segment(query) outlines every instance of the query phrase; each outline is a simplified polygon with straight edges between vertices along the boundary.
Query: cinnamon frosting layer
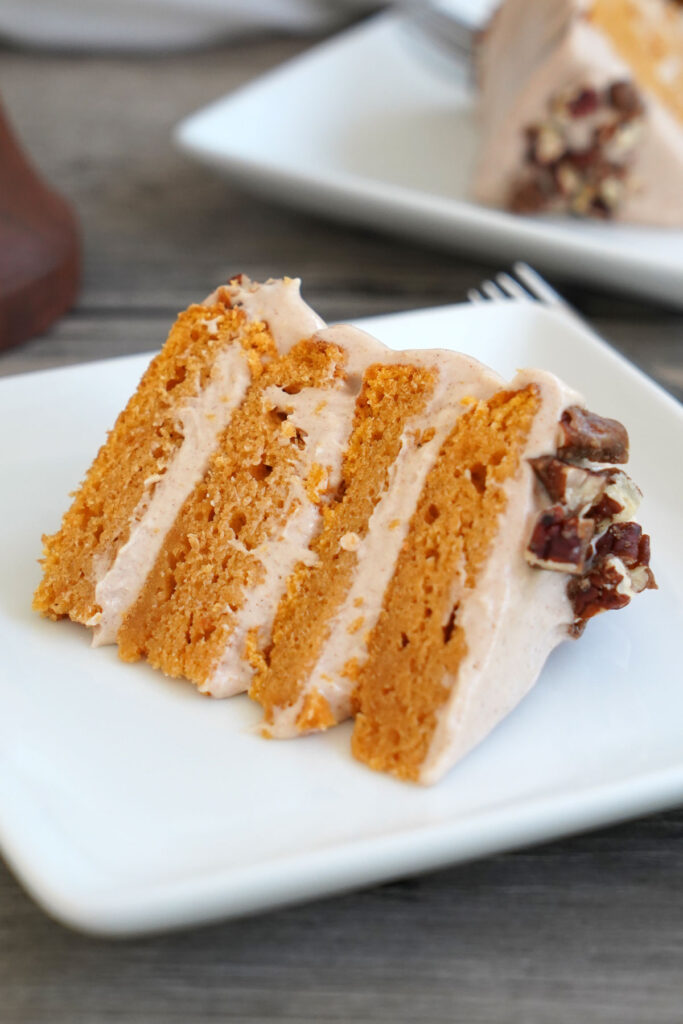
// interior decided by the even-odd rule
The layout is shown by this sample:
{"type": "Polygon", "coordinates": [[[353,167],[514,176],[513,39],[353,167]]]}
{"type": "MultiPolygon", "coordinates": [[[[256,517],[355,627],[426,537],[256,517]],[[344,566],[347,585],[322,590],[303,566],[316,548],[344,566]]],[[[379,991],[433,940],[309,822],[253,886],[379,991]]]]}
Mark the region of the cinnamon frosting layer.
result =
{"type": "MultiPolygon", "coordinates": [[[[95,596],[100,610],[87,624],[94,627],[93,646],[114,643],[124,615],[133,604],[183,503],[205,472],[220,435],[243,400],[251,380],[247,356],[237,342],[219,354],[212,368],[209,383],[200,393],[177,411],[178,430],[183,436],[182,443],[161,477],[148,479],[146,492],[133,515],[127,542],[119,551],[113,563],[103,558],[94,567],[96,579],[95,596]]],[[[243,308],[249,321],[266,322],[280,353],[286,353],[296,342],[322,328],[325,324],[300,296],[300,280],[288,278],[257,284],[242,276],[215,290],[203,303],[212,308],[220,298],[227,299],[230,305],[243,308]]],[[[210,332],[215,332],[216,324],[207,314],[206,325],[210,332]]]]}
{"type": "MultiPolygon", "coordinates": [[[[468,406],[464,403],[490,397],[504,384],[499,376],[469,356],[445,351],[411,351],[396,353],[386,351],[383,362],[401,361],[432,368],[437,371],[437,385],[427,408],[407,424],[402,434],[400,451],[391,468],[387,487],[369,519],[366,535],[353,547],[356,557],[355,575],[344,602],[331,623],[319,657],[294,704],[274,710],[267,728],[268,735],[279,738],[295,736],[301,731],[297,722],[309,695],[316,693],[325,700],[336,723],[351,715],[351,695],[355,684],[344,671],[350,661],[360,667],[367,658],[367,639],[381,611],[386,589],[394,573],[398,557],[426,479],[438,456],[442,445],[457,419],[468,406]],[[428,442],[418,441],[428,429],[434,433],[428,442]],[[362,611],[363,629],[353,628],[362,611]]],[[[346,342],[353,345],[357,333],[346,328],[346,342]]]]}
{"type": "Polygon", "coordinates": [[[439,713],[438,724],[421,771],[420,782],[433,783],[476,744],[523,698],[535,683],[551,650],[565,639],[574,614],[566,592],[567,578],[563,573],[537,571],[527,564],[523,553],[534,521],[547,499],[539,490],[528,460],[556,450],[558,439],[558,423],[565,408],[582,402],[582,398],[549,373],[532,369],[519,372],[510,385],[513,390],[534,382],[540,389],[541,407],[533,423],[518,474],[504,485],[506,493],[505,513],[500,519],[498,536],[473,590],[460,593],[459,622],[466,638],[467,652],[456,679],[447,680],[451,695],[439,713]]]}

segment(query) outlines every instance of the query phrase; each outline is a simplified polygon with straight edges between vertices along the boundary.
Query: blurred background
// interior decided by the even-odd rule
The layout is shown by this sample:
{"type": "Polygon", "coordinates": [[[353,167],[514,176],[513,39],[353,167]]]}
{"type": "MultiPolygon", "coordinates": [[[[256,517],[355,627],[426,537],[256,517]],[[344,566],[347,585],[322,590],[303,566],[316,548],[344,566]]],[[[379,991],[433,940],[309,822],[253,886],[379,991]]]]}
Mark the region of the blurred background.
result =
{"type": "MultiPolygon", "coordinates": [[[[172,131],[184,117],[303,53],[351,23],[371,17],[382,6],[367,0],[233,0],[111,0],[6,0],[0,6],[0,95],[11,130],[40,178],[69,203],[82,244],[80,282],[75,303],[62,288],[69,312],[46,332],[43,323],[21,324],[27,341],[0,354],[0,372],[6,373],[158,348],[176,311],[201,297],[228,274],[243,271],[256,278],[285,274],[303,277],[305,297],[330,320],[464,300],[467,289],[500,268],[500,259],[463,256],[406,240],[397,243],[369,229],[345,227],[279,206],[277,193],[261,200],[192,161],[173,144],[172,131]]],[[[569,295],[623,351],[680,394],[683,375],[675,360],[681,320],[667,304],[631,303],[623,296],[569,287],[569,295]],[[643,351],[638,320],[641,316],[657,326],[643,351]]],[[[476,21],[492,4],[486,0],[457,0],[458,11],[476,21]]],[[[2,246],[4,274],[15,275],[18,247],[2,246]]],[[[35,208],[33,191],[25,202],[35,208]]],[[[5,186],[5,203],[14,202],[5,186]]]]}

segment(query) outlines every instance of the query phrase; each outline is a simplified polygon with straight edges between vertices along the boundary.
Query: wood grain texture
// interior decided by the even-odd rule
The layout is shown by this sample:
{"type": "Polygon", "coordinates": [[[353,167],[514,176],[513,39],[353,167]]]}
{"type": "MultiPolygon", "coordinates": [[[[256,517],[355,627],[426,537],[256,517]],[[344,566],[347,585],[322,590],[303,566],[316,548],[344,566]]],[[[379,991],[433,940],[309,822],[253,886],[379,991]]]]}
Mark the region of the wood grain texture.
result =
{"type": "MultiPolygon", "coordinates": [[[[207,1024],[214,1021],[382,1024],[417,1021],[435,1024],[679,1024],[683,1020],[683,811],[330,900],[187,933],[113,944],[72,934],[45,917],[0,864],[0,1023],[5,1024],[207,1024]]],[[[306,297],[330,320],[452,302],[499,267],[324,222],[250,198],[173,150],[169,131],[180,117],[308,46],[310,41],[270,39],[189,55],[153,58],[75,57],[0,52],[0,93],[35,164],[80,212],[85,244],[84,285],[76,308],[45,336],[0,356],[0,375],[148,350],[162,344],[172,314],[238,269],[257,277],[286,273],[304,277],[306,297]]],[[[617,347],[676,394],[683,397],[683,317],[672,312],[574,288],[565,293],[617,347]]]]}

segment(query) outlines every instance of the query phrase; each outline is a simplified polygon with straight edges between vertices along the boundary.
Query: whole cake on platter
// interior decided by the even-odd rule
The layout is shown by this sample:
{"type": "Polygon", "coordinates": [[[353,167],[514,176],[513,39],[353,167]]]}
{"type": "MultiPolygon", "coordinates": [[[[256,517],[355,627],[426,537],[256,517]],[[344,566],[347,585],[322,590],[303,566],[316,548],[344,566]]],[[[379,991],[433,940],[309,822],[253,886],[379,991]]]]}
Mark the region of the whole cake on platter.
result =
{"type": "Polygon", "coordinates": [[[50,618],[68,617],[93,629],[94,644],[116,643],[123,660],[145,659],[168,675],[192,680],[203,693],[223,698],[247,690],[264,706],[264,734],[280,738],[325,729],[354,715],[353,753],[372,767],[424,783],[434,782],[488,733],[534,684],[549,652],[566,637],[578,637],[593,614],[627,605],[633,595],[655,585],[649,565],[649,541],[634,518],[641,493],[619,466],[628,460],[628,436],[622,424],[586,411],[582,399],[549,372],[523,369],[509,383],[471,357],[444,350],[392,351],[355,327],[325,325],[300,297],[298,281],[287,279],[257,284],[239,276],[181,314],[92,464],[56,534],[44,538],[43,578],[34,597],[34,607],[50,618]]]}
{"type": "Polygon", "coordinates": [[[504,0],[482,36],[478,61],[480,144],[473,185],[476,200],[522,213],[564,213],[668,227],[683,226],[683,7],[671,0],[504,0]]]}

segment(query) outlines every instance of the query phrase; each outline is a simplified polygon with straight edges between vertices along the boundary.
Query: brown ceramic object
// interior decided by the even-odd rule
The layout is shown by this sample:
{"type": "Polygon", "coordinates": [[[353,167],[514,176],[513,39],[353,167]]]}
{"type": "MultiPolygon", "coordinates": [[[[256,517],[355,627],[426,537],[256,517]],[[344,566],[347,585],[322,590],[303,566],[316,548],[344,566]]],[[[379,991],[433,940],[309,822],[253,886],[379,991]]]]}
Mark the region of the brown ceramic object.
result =
{"type": "Polygon", "coordinates": [[[0,104],[0,349],[18,344],[42,332],[69,308],[76,295],[80,274],[80,242],[76,219],[69,205],[42,181],[25,156],[13,134],[0,104]]]}

